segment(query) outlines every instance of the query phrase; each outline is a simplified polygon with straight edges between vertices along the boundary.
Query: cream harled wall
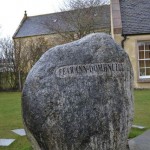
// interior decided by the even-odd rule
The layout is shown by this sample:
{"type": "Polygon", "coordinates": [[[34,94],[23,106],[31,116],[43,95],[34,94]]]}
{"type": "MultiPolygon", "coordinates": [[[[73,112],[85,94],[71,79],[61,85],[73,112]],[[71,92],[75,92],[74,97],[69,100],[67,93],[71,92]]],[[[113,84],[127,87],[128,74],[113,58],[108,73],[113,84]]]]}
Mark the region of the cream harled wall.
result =
{"type": "MultiPolygon", "coordinates": [[[[129,35],[131,36],[126,36],[127,39],[124,42],[124,48],[125,50],[128,54],[133,68],[134,74],[134,87],[137,88],[143,89],[143,88],[147,89],[146,88],[150,89],[150,79],[142,79],[144,80],[139,79],[138,59],[138,49],[137,45],[138,41],[150,41],[150,35],[135,35],[133,36],[129,35]]],[[[122,35],[122,28],[120,8],[120,1],[118,0],[111,0],[111,32],[112,36],[116,42],[117,43],[120,45],[121,45],[124,38],[122,35]]]]}
{"type": "MultiPolygon", "coordinates": [[[[137,43],[140,41],[150,41],[150,35],[133,35],[131,36],[126,36],[127,39],[124,42],[124,48],[128,55],[129,55],[130,61],[131,61],[134,73],[134,87],[137,88],[141,89],[145,88],[146,89],[150,89],[150,79],[144,79],[146,80],[139,79],[139,75],[138,62],[138,50],[137,43]]],[[[122,34],[116,34],[114,35],[114,39],[120,46],[122,41],[124,38],[120,35],[122,34]]]]}
{"type": "Polygon", "coordinates": [[[149,88],[150,90],[150,79],[144,79],[146,80],[139,79],[139,74],[138,59],[138,47],[137,45],[138,41],[148,41],[146,40],[150,41],[150,35],[137,35],[139,36],[135,35],[137,36],[127,36],[127,39],[124,44],[125,44],[124,47],[125,51],[127,52],[129,56],[133,67],[134,73],[134,84],[135,88],[149,88]]]}

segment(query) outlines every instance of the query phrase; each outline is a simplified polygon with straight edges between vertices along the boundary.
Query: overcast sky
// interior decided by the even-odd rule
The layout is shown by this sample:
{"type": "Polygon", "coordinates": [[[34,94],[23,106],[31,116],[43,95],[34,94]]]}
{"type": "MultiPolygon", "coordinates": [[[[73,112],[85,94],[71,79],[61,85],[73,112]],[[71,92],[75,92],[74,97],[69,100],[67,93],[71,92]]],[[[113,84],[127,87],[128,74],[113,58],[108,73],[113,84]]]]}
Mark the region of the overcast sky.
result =
{"type": "Polygon", "coordinates": [[[20,23],[20,22],[24,15],[24,12],[26,9],[28,17],[29,16],[32,16],[37,15],[50,13],[59,11],[61,6],[63,5],[63,0],[0,0],[0,27],[1,25],[0,32],[0,37],[11,36],[12,36],[20,23]]]}

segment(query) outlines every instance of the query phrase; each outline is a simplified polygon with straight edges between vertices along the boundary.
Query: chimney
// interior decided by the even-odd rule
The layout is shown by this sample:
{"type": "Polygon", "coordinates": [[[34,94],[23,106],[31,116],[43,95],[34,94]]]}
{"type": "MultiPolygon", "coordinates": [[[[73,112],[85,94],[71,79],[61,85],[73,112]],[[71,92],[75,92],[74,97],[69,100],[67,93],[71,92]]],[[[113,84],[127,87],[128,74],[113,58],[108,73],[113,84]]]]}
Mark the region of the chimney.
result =
{"type": "Polygon", "coordinates": [[[27,18],[27,11],[25,10],[24,14],[24,18],[27,18]]]}
{"type": "Polygon", "coordinates": [[[120,0],[111,0],[111,6],[110,4],[111,10],[111,33],[114,38],[114,34],[122,34],[122,23],[121,19],[120,4],[120,0]]]}

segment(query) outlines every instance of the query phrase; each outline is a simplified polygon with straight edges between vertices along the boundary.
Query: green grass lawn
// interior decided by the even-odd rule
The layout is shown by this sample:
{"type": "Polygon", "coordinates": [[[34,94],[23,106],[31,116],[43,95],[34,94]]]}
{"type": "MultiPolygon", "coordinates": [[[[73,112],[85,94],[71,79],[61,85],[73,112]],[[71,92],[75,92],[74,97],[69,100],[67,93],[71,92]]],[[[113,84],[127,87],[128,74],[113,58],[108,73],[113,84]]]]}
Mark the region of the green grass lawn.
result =
{"type": "Polygon", "coordinates": [[[12,138],[17,140],[8,147],[0,147],[0,150],[31,150],[31,146],[26,137],[26,136],[21,137],[21,136],[15,134],[10,130],[16,129],[23,128],[21,113],[21,94],[18,92],[11,92],[3,93],[4,92],[0,93],[0,138],[12,138]]]}
{"type": "Polygon", "coordinates": [[[136,129],[132,129],[129,137],[131,138],[136,136],[140,134],[144,131],[148,129],[150,129],[150,90],[135,90],[134,93],[135,105],[135,109],[134,122],[133,124],[145,126],[147,128],[143,130],[136,129]]]}
{"type": "MultiPolygon", "coordinates": [[[[16,141],[8,147],[0,147],[0,150],[30,150],[32,149],[30,144],[27,139],[26,136],[21,137],[18,135],[14,134],[11,130],[16,129],[23,128],[21,113],[21,94],[18,92],[10,92],[4,93],[6,92],[1,92],[0,95],[0,138],[12,138],[16,139],[16,141]]],[[[147,128],[145,129],[150,129],[150,90],[135,90],[134,94],[135,96],[135,113],[134,124],[139,125],[145,126],[147,128]]],[[[145,130],[132,129],[130,134],[130,138],[134,137],[140,134],[145,130]]]]}

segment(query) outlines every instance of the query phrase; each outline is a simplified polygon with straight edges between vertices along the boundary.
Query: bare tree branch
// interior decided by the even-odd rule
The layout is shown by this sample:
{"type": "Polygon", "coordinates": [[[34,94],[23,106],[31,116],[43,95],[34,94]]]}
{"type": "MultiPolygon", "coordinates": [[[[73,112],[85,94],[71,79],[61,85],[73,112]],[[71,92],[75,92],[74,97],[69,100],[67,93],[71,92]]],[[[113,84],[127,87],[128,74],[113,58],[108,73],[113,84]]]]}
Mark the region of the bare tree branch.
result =
{"type": "Polygon", "coordinates": [[[63,40],[67,42],[82,38],[84,36],[92,32],[92,33],[97,31],[99,29],[98,24],[100,21],[101,10],[103,5],[108,4],[108,0],[107,2],[103,0],[67,0],[66,2],[65,0],[64,6],[61,10],[62,12],[55,16],[57,17],[57,18],[53,20],[46,19],[48,20],[44,22],[41,24],[51,32],[53,32],[61,36],[63,40]]]}
{"type": "Polygon", "coordinates": [[[95,7],[107,4],[109,4],[109,0],[66,0],[65,2],[64,0],[64,5],[63,6],[65,7],[61,8],[62,11],[69,10],[84,9],[84,8],[95,7]]]}
{"type": "Polygon", "coordinates": [[[1,48],[0,55],[0,76],[1,80],[0,85],[0,89],[11,88],[11,90],[14,86],[14,82],[15,78],[14,73],[14,48],[13,41],[8,37],[9,38],[4,38],[0,39],[0,50],[1,48]]]}

